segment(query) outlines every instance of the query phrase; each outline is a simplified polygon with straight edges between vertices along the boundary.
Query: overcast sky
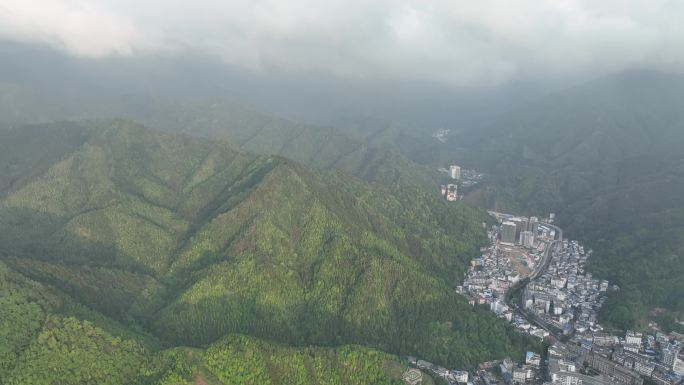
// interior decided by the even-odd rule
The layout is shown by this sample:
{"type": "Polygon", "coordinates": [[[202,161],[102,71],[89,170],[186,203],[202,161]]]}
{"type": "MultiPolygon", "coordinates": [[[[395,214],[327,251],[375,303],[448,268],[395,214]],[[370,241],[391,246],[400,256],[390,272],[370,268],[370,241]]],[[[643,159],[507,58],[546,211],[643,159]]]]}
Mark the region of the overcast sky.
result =
{"type": "Polygon", "coordinates": [[[198,52],[216,55],[228,64],[256,71],[313,71],[363,79],[375,77],[443,81],[459,85],[495,85],[530,77],[549,78],[582,74],[599,74],[637,67],[679,71],[684,63],[684,2],[677,0],[385,0],[62,0],[0,0],[0,39],[17,42],[50,46],[75,56],[93,60],[114,56],[171,55],[198,52]]]}

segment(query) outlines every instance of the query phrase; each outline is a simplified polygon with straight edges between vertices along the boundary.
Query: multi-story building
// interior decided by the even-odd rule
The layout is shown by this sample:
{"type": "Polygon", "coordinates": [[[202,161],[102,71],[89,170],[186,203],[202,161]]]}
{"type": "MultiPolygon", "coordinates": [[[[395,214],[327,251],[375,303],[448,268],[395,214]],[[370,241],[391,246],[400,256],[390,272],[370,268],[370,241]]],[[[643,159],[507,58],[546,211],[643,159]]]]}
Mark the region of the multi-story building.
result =
{"type": "Polygon", "coordinates": [[[671,370],[673,369],[675,364],[677,360],[678,355],[681,350],[681,346],[678,342],[674,344],[667,344],[662,347],[662,354],[661,361],[671,370]]]}
{"type": "Polygon", "coordinates": [[[529,218],[525,217],[520,217],[522,218],[519,218],[515,221],[518,226],[517,229],[517,236],[519,237],[521,232],[526,231],[528,231],[529,222],[529,218]]]}
{"type": "Polygon", "coordinates": [[[529,365],[533,365],[538,366],[541,364],[541,357],[540,355],[533,352],[527,352],[526,354],[526,358],[525,363],[529,365]]]}
{"type": "Polygon", "coordinates": [[[675,373],[681,376],[684,376],[684,360],[682,359],[677,359],[675,362],[673,370],[675,373]]]}
{"type": "Polygon", "coordinates": [[[645,376],[651,376],[655,368],[655,364],[654,363],[643,360],[635,360],[634,363],[634,369],[636,372],[645,376]]]}
{"type": "Polygon", "coordinates": [[[525,247],[530,248],[534,248],[535,244],[535,236],[533,232],[531,231],[522,231],[520,234],[520,244],[525,247]]]}
{"type": "Polygon", "coordinates": [[[573,362],[557,357],[551,357],[549,361],[549,374],[554,385],[582,385],[583,381],[581,376],[576,372],[576,368],[573,362]]]}
{"type": "Polygon", "coordinates": [[[501,234],[501,242],[511,244],[516,244],[516,223],[508,221],[507,222],[503,222],[500,228],[501,234]]]}
{"type": "Polygon", "coordinates": [[[607,333],[595,333],[593,337],[593,341],[594,345],[601,346],[610,346],[615,344],[619,341],[617,337],[607,333]]]}
{"type": "Polygon", "coordinates": [[[629,345],[641,345],[642,343],[643,338],[643,334],[641,333],[628,330],[626,333],[625,339],[625,343],[629,345]]]}
{"type": "Polygon", "coordinates": [[[450,177],[453,179],[460,179],[461,177],[461,167],[457,165],[451,165],[450,168],[450,177]]]}
{"type": "Polygon", "coordinates": [[[527,378],[527,371],[521,368],[514,368],[512,372],[512,378],[514,383],[517,383],[522,384],[526,382],[527,378]]]}
{"type": "Polygon", "coordinates": [[[458,186],[455,184],[448,184],[447,186],[446,193],[446,197],[448,201],[457,201],[458,199],[458,186]]]}
{"type": "Polygon", "coordinates": [[[581,362],[587,362],[589,366],[595,369],[600,373],[610,377],[615,383],[623,385],[643,385],[643,378],[637,373],[624,367],[619,364],[588,349],[577,347],[581,362]]]}
{"type": "Polygon", "coordinates": [[[528,230],[529,231],[533,232],[536,235],[538,231],[539,227],[539,219],[536,217],[530,217],[529,221],[528,230]]]}

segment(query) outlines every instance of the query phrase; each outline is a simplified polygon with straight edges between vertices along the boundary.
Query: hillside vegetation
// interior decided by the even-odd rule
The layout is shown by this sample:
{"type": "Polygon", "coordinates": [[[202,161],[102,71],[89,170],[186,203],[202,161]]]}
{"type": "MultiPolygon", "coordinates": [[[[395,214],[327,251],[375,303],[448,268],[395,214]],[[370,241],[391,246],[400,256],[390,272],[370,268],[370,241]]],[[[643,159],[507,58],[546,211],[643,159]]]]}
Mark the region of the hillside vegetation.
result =
{"type": "Polygon", "coordinates": [[[449,204],[415,188],[371,185],[340,173],[321,174],[283,158],[245,154],[223,143],[149,130],[125,121],[93,121],[34,126],[0,133],[5,144],[18,150],[0,168],[32,177],[18,179],[3,188],[0,203],[0,252],[7,264],[20,273],[61,290],[92,310],[98,311],[137,332],[152,335],[166,345],[204,346],[236,333],[298,346],[359,344],[397,354],[415,354],[451,367],[468,367],[488,358],[521,354],[530,342],[484,310],[474,309],[453,292],[453,286],[463,275],[465,265],[487,239],[480,224],[487,219],[483,213],[463,204],[449,204]],[[22,160],[19,154],[30,154],[32,145],[22,134],[41,137],[41,144],[55,143],[37,161],[22,160]]]}
{"type": "Polygon", "coordinates": [[[0,127],[66,119],[72,120],[110,118],[123,118],[132,120],[160,130],[229,142],[243,150],[260,154],[284,156],[307,166],[323,170],[339,170],[367,181],[385,184],[401,184],[432,190],[439,179],[439,175],[434,169],[421,166],[398,154],[399,148],[391,150],[376,148],[365,141],[354,139],[333,128],[302,124],[255,111],[239,103],[223,99],[210,99],[174,98],[151,94],[136,93],[120,95],[112,89],[94,98],[88,86],[86,91],[79,89],[70,92],[52,88],[39,92],[20,83],[0,83],[0,127]]]}
{"type": "Polygon", "coordinates": [[[161,350],[150,336],[133,333],[123,326],[82,306],[60,291],[29,279],[0,262],[0,313],[3,322],[0,326],[0,383],[10,385],[37,385],[49,383],[70,384],[107,384],[176,385],[202,383],[213,385],[230,384],[400,384],[399,378],[406,366],[397,357],[359,346],[342,346],[338,348],[296,348],[270,343],[245,336],[231,335],[204,349],[177,348],[161,350]]]}

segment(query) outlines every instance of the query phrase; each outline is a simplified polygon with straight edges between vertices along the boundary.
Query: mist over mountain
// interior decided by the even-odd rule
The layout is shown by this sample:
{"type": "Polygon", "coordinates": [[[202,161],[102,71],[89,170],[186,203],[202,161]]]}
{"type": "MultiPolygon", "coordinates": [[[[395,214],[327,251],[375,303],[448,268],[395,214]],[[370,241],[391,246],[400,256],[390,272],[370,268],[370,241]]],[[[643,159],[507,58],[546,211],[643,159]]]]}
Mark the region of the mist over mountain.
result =
{"type": "Polygon", "coordinates": [[[465,147],[474,150],[463,158],[495,175],[490,184],[472,195],[471,200],[487,207],[514,209],[533,214],[556,212],[567,229],[588,242],[598,250],[591,267],[595,272],[620,284],[624,290],[611,299],[603,314],[605,318],[624,328],[633,327],[655,306],[678,312],[683,311],[681,278],[684,274],[681,232],[684,221],[681,211],[684,183],[682,171],[684,132],[684,78],[678,75],[642,70],[613,75],[549,96],[538,102],[501,117],[499,122],[484,130],[464,135],[465,147]]]}
{"type": "Polygon", "coordinates": [[[392,138],[399,135],[407,135],[414,139],[428,139],[435,130],[445,128],[460,131],[478,127],[495,115],[513,108],[542,94],[550,86],[526,80],[499,87],[457,86],[445,84],[386,78],[361,80],[348,79],[317,72],[251,72],[240,68],[227,66],[216,57],[207,54],[166,56],[151,55],[133,58],[112,58],[95,61],[85,61],[69,57],[49,49],[6,43],[0,47],[0,84],[21,89],[25,92],[52,95],[51,104],[56,103],[73,115],[83,110],[84,105],[115,103],[119,98],[132,95],[162,96],[183,102],[213,99],[237,102],[264,113],[283,117],[298,122],[333,127],[377,147],[390,147],[392,143],[372,140],[371,136],[389,132],[392,138]]]}
{"type": "Polygon", "coordinates": [[[287,385],[464,385],[579,385],[681,385],[684,375],[684,60],[683,5],[667,0],[618,2],[562,1],[273,1],[0,0],[0,384],[287,385]]]}

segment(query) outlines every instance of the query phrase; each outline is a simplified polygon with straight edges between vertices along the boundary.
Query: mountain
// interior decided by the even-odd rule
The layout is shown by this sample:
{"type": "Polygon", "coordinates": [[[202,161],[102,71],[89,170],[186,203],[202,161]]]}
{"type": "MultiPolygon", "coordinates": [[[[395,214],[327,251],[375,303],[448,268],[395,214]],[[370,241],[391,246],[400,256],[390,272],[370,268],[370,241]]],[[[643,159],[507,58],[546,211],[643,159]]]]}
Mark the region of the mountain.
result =
{"type": "Polygon", "coordinates": [[[379,183],[409,185],[430,189],[438,183],[439,175],[435,170],[419,165],[396,153],[370,146],[366,142],[349,138],[334,128],[295,123],[289,120],[257,112],[238,103],[220,100],[214,102],[200,101],[186,102],[148,96],[132,95],[121,99],[120,110],[113,115],[130,118],[155,128],[213,139],[227,140],[244,150],[261,154],[278,155],[292,159],[308,166],[324,170],[340,170],[365,180],[379,183]]]}
{"type": "Polygon", "coordinates": [[[3,321],[0,328],[0,379],[3,384],[35,384],[51,382],[68,383],[126,383],[137,374],[139,363],[145,356],[146,349],[153,346],[149,338],[130,331],[121,325],[84,307],[57,290],[29,279],[0,262],[0,315],[3,321]]]}
{"type": "MultiPolygon", "coordinates": [[[[28,87],[21,83],[0,82],[0,126],[6,127],[68,119],[73,120],[109,118],[123,118],[136,121],[161,130],[198,136],[210,139],[226,140],[246,151],[263,154],[284,156],[314,168],[325,170],[340,170],[368,181],[386,184],[397,184],[417,186],[433,190],[441,178],[435,169],[419,165],[392,151],[371,146],[364,141],[350,138],[334,128],[295,123],[289,120],[258,112],[237,102],[223,98],[166,97],[144,92],[126,93],[108,89],[94,91],[89,88],[78,87],[41,89],[28,87]]],[[[409,143],[414,140],[409,138],[403,141],[409,143]]]]}
{"type": "Polygon", "coordinates": [[[4,183],[0,195],[0,256],[13,271],[64,293],[83,305],[126,326],[130,330],[156,338],[162,346],[207,346],[235,333],[293,346],[358,344],[396,354],[414,354],[453,367],[469,367],[488,358],[521,354],[531,342],[485,310],[471,307],[452,290],[470,260],[487,239],[481,226],[488,216],[464,203],[450,204],[417,188],[373,185],[338,172],[320,173],[284,158],[243,153],[226,143],[155,131],[120,119],[35,125],[0,132],[0,141],[9,151],[0,157],[4,183]]]}
{"type": "Polygon", "coordinates": [[[203,383],[214,385],[239,383],[244,384],[399,384],[401,375],[407,365],[394,356],[358,346],[343,346],[335,348],[295,348],[238,335],[230,335],[205,348],[180,348],[161,349],[151,337],[133,332],[116,322],[88,309],[54,287],[31,280],[0,262],[0,312],[3,322],[0,328],[0,382],[9,385],[23,385],[53,383],[66,384],[119,384],[170,385],[203,383]]]}
{"type": "Polygon", "coordinates": [[[602,314],[605,322],[622,329],[645,322],[653,308],[665,308],[672,312],[670,316],[684,316],[683,280],[684,270],[684,193],[684,80],[681,76],[647,71],[630,71],[597,80],[551,96],[501,118],[498,124],[461,138],[466,146],[477,150],[463,156],[465,160],[493,174],[491,183],[473,194],[469,199],[484,206],[505,208],[540,215],[555,211],[571,236],[584,240],[597,251],[591,261],[591,270],[622,287],[621,293],[611,296],[602,314]]]}

